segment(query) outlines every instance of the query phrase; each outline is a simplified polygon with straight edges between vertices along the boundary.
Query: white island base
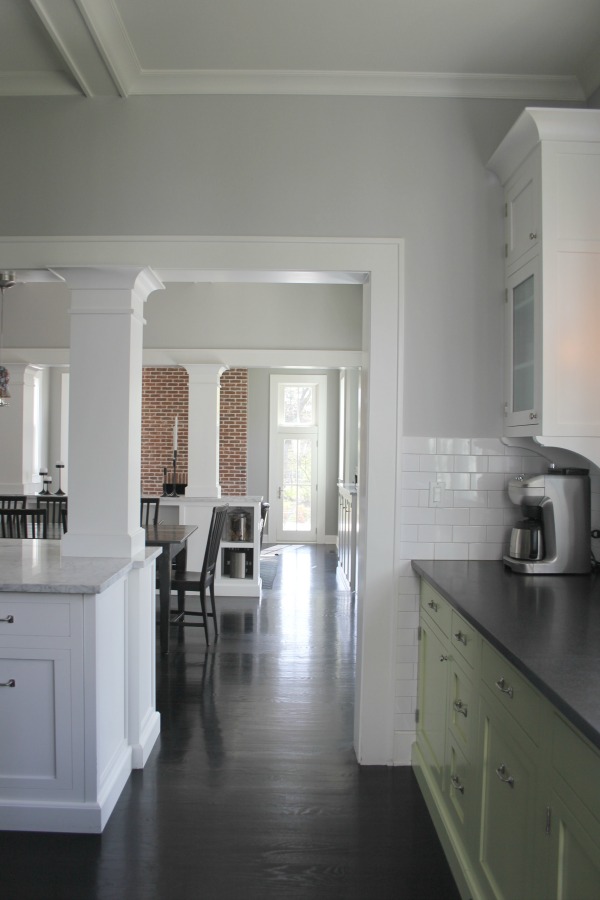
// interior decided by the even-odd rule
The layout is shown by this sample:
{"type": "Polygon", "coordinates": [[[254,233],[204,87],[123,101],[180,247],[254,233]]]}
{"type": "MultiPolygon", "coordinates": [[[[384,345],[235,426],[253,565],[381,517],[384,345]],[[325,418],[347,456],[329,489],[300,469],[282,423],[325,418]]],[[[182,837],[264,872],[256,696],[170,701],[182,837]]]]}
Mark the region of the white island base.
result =
{"type": "Polygon", "coordinates": [[[1,579],[0,596],[0,830],[101,833],[133,768],[144,765],[160,731],[160,717],[155,708],[155,632],[154,611],[155,551],[147,552],[142,560],[61,558],[59,541],[3,540],[0,545],[1,579]]]}

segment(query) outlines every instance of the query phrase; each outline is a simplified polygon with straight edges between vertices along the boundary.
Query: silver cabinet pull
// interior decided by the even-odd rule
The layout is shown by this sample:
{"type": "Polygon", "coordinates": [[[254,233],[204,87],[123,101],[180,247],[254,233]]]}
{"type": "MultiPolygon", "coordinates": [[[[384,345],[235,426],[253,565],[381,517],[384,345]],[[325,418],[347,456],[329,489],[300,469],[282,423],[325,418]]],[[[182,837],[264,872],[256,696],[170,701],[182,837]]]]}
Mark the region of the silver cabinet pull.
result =
{"type": "Polygon", "coordinates": [[[453,788],[454,788],[462,794],[464,794],[464,785],[460,781],[457,775],[451,775],[451,784],[453,788]]]}
{"type": "Polygon", "coordinates": [[[2,622],[11,624],[14,623],[14,615],[10,614],[4,618],[0,618],[0,623],[2,622]]]}
{"type": "Polygon", "coordinates": [[[529,233],[529,237],[532,241],[533,240],[537,239],[537,233],[535,232],[531,232],[529,233]]]}
{"type": "Polygon", "coordinates": [[[16,684],[15,679],[8,679],[10,680],[4,683],[0,683],[0,687],[6,687],[11,688],[15,687],[16,684]]]}
{"type": "Polygon", "coordinates": [[[503,763],[500,766],[496,768],[496,774],[500,781],[508,785],[512,788],[514,787],[514,778],[507,774],[506,767],[503,763]]]}
{"type": "Polygon", "coordinates": [[[531,412],[529,415],[529,419],[532,420],[538,419],[537,418],[537,413],[535,412],[531,412]]]}
{"type": "Polygon", "coordinates": [[[443,662],[448,661],[448,656],[444,654],[443,653],[440,657],[440,662],[443,662]]]}
{"type": "Polygon", "coordinates": [[[435,601],[431,600],[427,604],[429,608],[430,608],[435,612],[439,611],[438,610],[438,605],[435,601]]]}
{"type": "Polygon", "coordinates": [[[496,686],[499,691],[507,695],[512,700],[514,692],[512,687],[506,684],[504,677],[500,677],[495,683],[496,686]]]}
{"type": "Polygon", "coordinates": [[[466,705],[460,700],[453,701],[453,707],[456,712],[462,715],[466,718],[468,713],[468,709],[466,705]]]}
{"type": "Polygon", "coordinates": [[[465,634],[461,631],[460,630],[454,634],[455,639],[460,642],[464,644],[466,646],[467,642],[467,638],[465,634]]]}

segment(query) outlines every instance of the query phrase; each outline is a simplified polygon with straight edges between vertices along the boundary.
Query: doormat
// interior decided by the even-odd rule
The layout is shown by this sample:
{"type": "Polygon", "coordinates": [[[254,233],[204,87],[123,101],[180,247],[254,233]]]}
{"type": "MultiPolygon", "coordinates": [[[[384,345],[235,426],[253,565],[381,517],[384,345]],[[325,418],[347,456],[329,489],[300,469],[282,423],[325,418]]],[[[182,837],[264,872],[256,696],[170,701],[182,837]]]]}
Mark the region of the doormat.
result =
{"type": "Polygon", "coordinates": [[[299,548],[303,546],[302,544],[279,544],[270,546],[261,551],[261,559],[267,557],[273,556],[285,551],[290,550],[294,550],[299,548]]]}
{"type": "Polygon", "coordinates": [[[260,575],[262,583],[262,589],[267,590],[272,589],[276,577],[278,573],[279,565],[279,555],[272,555],[265,558],[261,556],[260,567],[260,575]]]}

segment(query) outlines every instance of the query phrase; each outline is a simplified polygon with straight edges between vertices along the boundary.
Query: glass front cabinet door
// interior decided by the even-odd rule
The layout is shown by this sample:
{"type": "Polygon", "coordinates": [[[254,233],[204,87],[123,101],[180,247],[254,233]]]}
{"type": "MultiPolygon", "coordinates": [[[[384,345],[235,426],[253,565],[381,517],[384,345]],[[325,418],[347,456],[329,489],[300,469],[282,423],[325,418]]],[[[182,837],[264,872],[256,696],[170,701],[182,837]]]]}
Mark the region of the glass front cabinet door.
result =
{"type": "Polygon", "coordinates": [[[519,433],[534,434],[541,432],[541,313],[538,256],[517,270],[507,279],[506,308],[507,343],[505,412],[507,428],[519,428],[519,433]]]}

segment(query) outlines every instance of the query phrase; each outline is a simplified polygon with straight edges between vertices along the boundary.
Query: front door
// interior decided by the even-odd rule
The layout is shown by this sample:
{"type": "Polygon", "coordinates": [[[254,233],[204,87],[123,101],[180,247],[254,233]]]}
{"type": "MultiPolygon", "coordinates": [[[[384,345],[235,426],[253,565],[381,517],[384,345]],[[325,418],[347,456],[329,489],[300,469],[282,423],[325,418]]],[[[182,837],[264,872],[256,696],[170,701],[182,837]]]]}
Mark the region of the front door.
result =
{"type": "Polygon", "coordinates": [[[271,375],[270,492],[270,509],[269,542],[316,542],[319,534],[324,534],[324,510],[319,502],[319,473],[325,470],[323,459],[323,417],[326,413],[326,376],[289,376],[271,375]]]}

